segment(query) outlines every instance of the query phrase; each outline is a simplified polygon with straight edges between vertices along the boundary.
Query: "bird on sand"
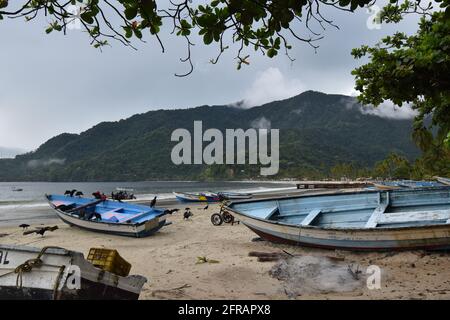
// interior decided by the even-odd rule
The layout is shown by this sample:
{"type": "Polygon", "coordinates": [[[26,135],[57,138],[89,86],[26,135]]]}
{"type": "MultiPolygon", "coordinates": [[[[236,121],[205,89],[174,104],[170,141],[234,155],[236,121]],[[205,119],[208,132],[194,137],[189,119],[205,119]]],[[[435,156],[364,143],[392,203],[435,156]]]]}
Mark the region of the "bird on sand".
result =
{"type": "Polygon", "coordinates": [[[206,205],[203,209],[203,210],[207,210],[209,206],[210,205],[206,205]]]}
{"type": "Polygon", "coordinates": [[[179,211],[181,209],[175,208],[177,209],[169,209],[164,212],[167,214],[172,214],[179,211]]]}
{"type": "Polygon", "coordinates": [[[190,210],[186,210],[183,215],[183,217],[186,221],[187,220],[192,216],[193,216],[192,212],[190,210]]]}
{"type": "Polygon", "coordinates": [[[31,226],[27,224],[22,224],[18,226],[24,230],[28,228],[29,227],[31,226]]]}
{"type": "Polygon", "coordinates": [[[45,226],[47,227],[37,228],[35,230],[27,231],[24,232],[23,235],[34,234],[32,233],[41,234],[39,235],[44,236],[45,232],[50,231],[52,232],[58,229],[58,226],[51,226],[53,227],[45,226]]]}
{"type": "Polygon", "coordinates": [[[152,201],[151,200],[150,207],[154,208],[153,207],[157,204],[156,203],[157,196],[155,196],[152,201]]]}

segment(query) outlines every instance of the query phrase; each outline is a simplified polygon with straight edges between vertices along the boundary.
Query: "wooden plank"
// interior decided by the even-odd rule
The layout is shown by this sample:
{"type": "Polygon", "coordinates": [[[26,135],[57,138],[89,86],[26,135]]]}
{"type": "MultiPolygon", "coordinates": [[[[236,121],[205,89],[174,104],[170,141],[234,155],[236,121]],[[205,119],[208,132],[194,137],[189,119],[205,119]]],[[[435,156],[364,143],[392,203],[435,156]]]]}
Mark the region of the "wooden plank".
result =
{"type": "Polygon", "coordinates": [[[387,203],[382,203],[374,210],[370,217],[365,226],[365,228],[374,228],[377,226],[378,222],[378,221],[381,217],[386,209],[388,205],[387,203]]]}
{"type": "Polygon", "coordinates": [[[422,211],[406,212],[402,212],[386,214],[380,218],[379,223],[388,224],[393,223],[391,224],[398,223],[405,223],[417,221],[418,222],[423,221],[444,220],[448,223],[450,219],[450,210],[433,210],[431,211],[422,211]]]}
{"type": "Polygon", "coordinates": [[[300,225],[304,226],[308,225],[321,213],[321,209],[313,209],[313,210],[309,212],[309,213],[300,224],[300,225]]]}

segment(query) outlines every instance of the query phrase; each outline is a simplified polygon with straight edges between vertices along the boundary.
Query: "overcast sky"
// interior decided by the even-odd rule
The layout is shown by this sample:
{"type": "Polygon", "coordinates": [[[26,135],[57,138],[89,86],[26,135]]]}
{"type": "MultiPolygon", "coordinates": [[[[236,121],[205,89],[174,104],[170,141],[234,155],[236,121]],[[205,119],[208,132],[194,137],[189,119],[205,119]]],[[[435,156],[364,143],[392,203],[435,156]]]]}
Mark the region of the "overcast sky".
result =
{"type": "Polygon", "coordinates": [[[210,65],[209,60],[215,56],[217,49],[201,46],[199,40],[193,52],[194,73],[186,78],[176,78],[173,73],[187,71],[187,66],[180,63],[179,58],[184,56],[186,48],[182,39],[178,39],[163,32],[162,36],[167,51],[162,53],[156,41],[147,37],[147,43],[138,45],[139,50],[135,51],[116,43],[100,52],[90,46],[87,36],[79,30],[72,30],[65,36],[59,33],[45,34],[45,19],[26,23],[22,20],[6,19],[0,22],[1,45],[0,56],[3,67],[0,72],[0,146],[34,149],[51,137],[63,132],[79,133],[102,121],[117,120],[154,109],[195,107],[200,105],[229,104],[244,99],[248,105],[257,105],[274,100],[286,98],[310,89],[330,93],[352,94],[353,90],[353,78],[349,72],[361,62],[353,60],[350,54],[352,48],[365,44],[373,44],[383,36],[399,30],[411,33],[416,29],[415,19],[406,20],[399,25],[382,25],[380,29],[368,28],[367,23],[371,15],[364,8],[356,14],[333,11],[327,13],[341,29],[328,27],[316,53],[306,43],[292,42],[291,56],[297,60],[293,63],[282,54],[273,59],[265,58],[251,51],[250,66],[244,66],[240,71],[236,70],[235,51],[224,54],[218,65],[210,65]]]}

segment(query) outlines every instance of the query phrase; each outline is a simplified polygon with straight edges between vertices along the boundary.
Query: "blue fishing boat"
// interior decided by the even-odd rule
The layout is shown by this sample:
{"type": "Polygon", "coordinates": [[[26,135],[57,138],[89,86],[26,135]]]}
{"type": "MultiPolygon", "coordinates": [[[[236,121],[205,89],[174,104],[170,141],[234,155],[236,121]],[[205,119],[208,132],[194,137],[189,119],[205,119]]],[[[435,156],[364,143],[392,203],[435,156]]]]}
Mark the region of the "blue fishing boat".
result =
{"type": "Polygon", "coordinates": [[[429,187],[427,188],[409,188],[405,189],[302,195],[301,196],[232,202],[227,208],[237,219],[264,239],[276,242],[335,249],[364,250],[439,249],[450,249],[450,187],[429,187]]]}
{"type": "Polygon", "coordinates": [[[166,216],[169,212],[165,209],[146,206],[115,201],[58,195],[46,195],[49,204],[55,210],[58,217],[66,223],[70,225],[74,225],[87,230],[118,235],[137,237],[143,237],[148,236],[156,232],[166,224],[166,216]]]}
{"type": "Polygon", "coordinates": [[[195,193],[177,192],[173,192],[173,193],[178,201],[183,202],[218,202],[222,200],[224,199],[216,193],[206,192],[195,193]]]}

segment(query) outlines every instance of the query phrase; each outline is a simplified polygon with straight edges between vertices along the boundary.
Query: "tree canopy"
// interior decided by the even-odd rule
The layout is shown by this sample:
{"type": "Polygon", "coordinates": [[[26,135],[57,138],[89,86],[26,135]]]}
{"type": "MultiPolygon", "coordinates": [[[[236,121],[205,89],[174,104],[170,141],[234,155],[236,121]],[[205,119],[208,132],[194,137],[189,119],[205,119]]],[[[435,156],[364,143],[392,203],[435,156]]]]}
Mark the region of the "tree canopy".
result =
{"type": "MultiPolygon", "coordinates": [[[[433,7],[432,3],[422,7],[420,1],[406,1],[400,5],[397,0],[391,0],[390,4],[385,7],[380,14],[381,21],[392,23],[398,22],[405,16],[413,12],[422,16],[416,33],[409,36],[400,32],[386,37],[373,47],[363,46],[352,51],[354,58],[369,57],[369,62],[355,69],[353,73],[356,77],[356,89],[361,92],[359,99],[363,104],[372,104],[376,106],[388,100],[399,106],[409,104],[418,113],[416,117],[413,136],[421,149],[425,152],[435,149],[450,148],[450,0],[436,0],[437,6],[433,7]]],[[[445,160],[450,161],[450,157],[445,160]]]]}
{"type": "Polygon", "coordinates": [[[92,46],[99,48],[109,44],[109,40],[116,40],[127,46],[133,47],[133,40],[143,40],[146,34],[155,37],[164,52],[164,40],[160,36],[161,27],[166,24],[172,28],[172,33],[185,39],[187,46],[187,56],[181,60],[189,64],[190,68],[183,76],[193,71],[191,60],[191,47],[194,43],[191,38],[194,32],[201,36],[204,45],[216,44],[218,48],[218,55],[210,61],[216,63],[224,51],[230,48],[229,42],[236,44],[238,68],[248,63],[249,53],[244,49],[251,48],[269,57],[275,57],[282,49],[288,56],[288,51],[291,47],[287,40],[287,35],[317,48],[317,41],[322,38],[320,32],[327,25],[336,26],[330,18],[324,17],[321,12],[322,7],[330,7],[351,12],[376,1],[374,0],[210,0],[202,4],[193,4],[191,0],[177,1],[136,0],[16,0],[13,4],[7,0],[0,0],[0,18],[5,17],[17,18],[22,17],[29,21],[43,13],[51,21],[45,32],[50,33],[55,31],[66,32],[69,24],[74,19],[80,19],[82,26],[90,37],[92,46]],[[81,9],[77,14],[72,11],[76,4],[81,9]]]}

